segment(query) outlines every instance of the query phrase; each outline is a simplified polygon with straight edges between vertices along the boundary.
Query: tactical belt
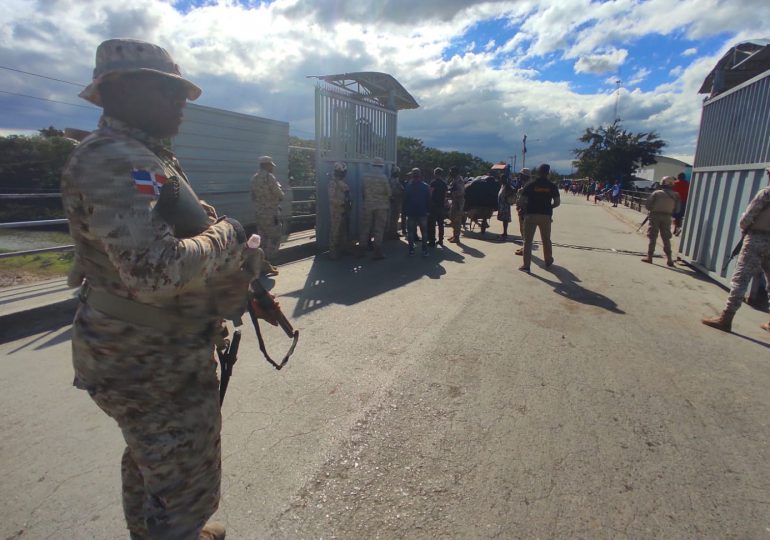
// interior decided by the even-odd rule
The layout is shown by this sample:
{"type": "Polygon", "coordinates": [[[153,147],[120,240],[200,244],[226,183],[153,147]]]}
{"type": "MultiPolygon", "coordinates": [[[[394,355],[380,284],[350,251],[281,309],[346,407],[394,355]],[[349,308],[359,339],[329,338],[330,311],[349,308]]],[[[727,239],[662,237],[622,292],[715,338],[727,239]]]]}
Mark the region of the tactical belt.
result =
{"type": "Polygon", "coordinates": [[[201,320],[190,318],[177,311],[161,308],[127,299],[99,289],[93,289],[85,282],[80,289],[79,300],[93,308],[109,316],[133,325],[149,327],[165,332],[179,333],[181,331],[188,333],[197,333],[207,331],[213,327],[213,322],[209,320],[201,320]]]}

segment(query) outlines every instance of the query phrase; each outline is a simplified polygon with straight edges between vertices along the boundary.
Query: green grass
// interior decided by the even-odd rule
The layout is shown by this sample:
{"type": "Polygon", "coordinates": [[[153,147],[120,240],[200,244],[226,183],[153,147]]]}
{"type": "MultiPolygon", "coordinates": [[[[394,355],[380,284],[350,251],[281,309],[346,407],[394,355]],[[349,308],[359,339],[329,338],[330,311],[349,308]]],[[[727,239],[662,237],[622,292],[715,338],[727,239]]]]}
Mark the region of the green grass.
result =
{"type": "Polygon", "coordinates": [[[74,252],[50,252],[30,255],[4,258],[0,260],[0,275],[8,276],[18,274],[25,274],[43,277],[48,277],[53,278],[66,276],[73,263],[74,257],[74,252]]]}

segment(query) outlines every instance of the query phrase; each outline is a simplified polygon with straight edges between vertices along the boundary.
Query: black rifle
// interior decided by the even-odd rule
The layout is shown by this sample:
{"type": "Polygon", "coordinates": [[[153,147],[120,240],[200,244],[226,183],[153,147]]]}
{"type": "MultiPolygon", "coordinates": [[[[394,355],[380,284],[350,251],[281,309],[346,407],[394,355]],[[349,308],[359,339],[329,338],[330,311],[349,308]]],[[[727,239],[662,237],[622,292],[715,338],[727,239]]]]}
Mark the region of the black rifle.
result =
{"type": "Polygon", "coordinates": [[[649,218],[649,214],[648,214],[643,221],[639,226],[637,229],[637,232],[648,222],[649,218]]]}
{"type": "Polygon", "coordinates": [[[217,353],[219,360],[221,370],[220,391],[220,407],[222,405],[230,379],[232,375],[234,365],[237,361],[237,354],[241,337],[241,330],[236,330],[231,340],[225,340],[225,346],[221,349],[217,348],[217,353]]]}
{"type": "Polygon", "coordinates": [[[745,238],[745,234],[743,234],[738,242],[732,251],[730,256],[723,265],[722,269],[722,273],[725,273],[730,262],[734,258],[739,254],[742,248],[745,238]]]}

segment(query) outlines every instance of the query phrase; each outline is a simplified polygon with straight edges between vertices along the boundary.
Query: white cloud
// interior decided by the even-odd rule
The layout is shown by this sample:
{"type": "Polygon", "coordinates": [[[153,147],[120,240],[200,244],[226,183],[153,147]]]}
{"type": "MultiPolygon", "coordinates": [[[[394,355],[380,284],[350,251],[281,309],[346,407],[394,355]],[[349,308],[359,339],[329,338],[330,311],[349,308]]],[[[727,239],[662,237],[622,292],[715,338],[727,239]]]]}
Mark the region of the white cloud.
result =
{"type": "Polygon", "coordinates": [[[641,82],[646,79],[651,72],[649,68],[641,67],[636,69],[627,82],[627,86],[633,86],[637,85],[641,82]]]}
{"type": "Polygon", "coordinates": [[[698,53],[696,48],[689,48],[682,52],[682,56],[692,56],[698,53]]]}
{"type": "MultiPolygon", "coordinates": [[[[77,82],[89,81],[96,45],[105,38],[129,35],[156,42],[172,51],[183,72],[205,89],[199,103],[289,121],[292,130],[306,137],[313,131],[313,83],[305,76],[366,70],[390,72],[416,97],[422,108],[399,114],[399,133],[423,138],[426,143],[473,152],[494,161],[518,149],[524,131],[530,138],[528,161],[568,162],[578,136],[587,127],[613,119],[616,99],[613,76],[609,81],[610,88],[577,92],[568,80],[550,81],[541,79],[555,62],[574,61],[574,71],[583,74],[610,73],[626,62],[640,64],[628,55],[632,40],[645,35],[682,33],[693,40],[726,32],[732,36],[714,57],[693,56],[689,67],[670,70],[674,81],[649,91],[621,89],[618,107],[628,129],[656,129],[679,155],[693,153],[701,103],[697,88],[720,55],[736,40],[770,34],[770,25],[757,15],[765,1],[742,0],[742,7],[725,0],[618,0],[609,3],[589,0],[521,0],[477,2],[470,0],[364,0],[357,2],[286,0],[240,4],[232,0],[217,0],[180,14],[169,0],[134,0],[127,8],[111,0],[45,0],[6,0],[0,19],[0,64],[77,82]],[[507,32],[495,37],[473,35],[476,23],[502,19],[507,25],[507,32]],[[448,57],[454,43],[485,43],[481,50],[460,50],[448,57]],[[747,4],[754,7],[754,16],[744,13],[747,4]]],[[[50,124],[85,128],[94,123],[95,111],[0,97],[4,113],[0,129],[40,128],[50,124]]],[[[2,72],[0,89],[77,103],[76,87],[2,72]]],[[[625,85],[634,86],[650,73],[639,67],[625,85]]]]}
{"type": "Polygon", "coordinates": [[[618,49],[612,48],[604,52],[581,56],[575,64],[574,68],[576,73],[591,73],[600,74],[614,71],[625,62],[629,52],[625,49],[618,49]]]}
{"type": "Polygon", "coordinates": [[[682,74],[684,70],[684,66],[676,66],[669,71],[669,75],[673,76],[674,77],[678,77],[682,74]]]}

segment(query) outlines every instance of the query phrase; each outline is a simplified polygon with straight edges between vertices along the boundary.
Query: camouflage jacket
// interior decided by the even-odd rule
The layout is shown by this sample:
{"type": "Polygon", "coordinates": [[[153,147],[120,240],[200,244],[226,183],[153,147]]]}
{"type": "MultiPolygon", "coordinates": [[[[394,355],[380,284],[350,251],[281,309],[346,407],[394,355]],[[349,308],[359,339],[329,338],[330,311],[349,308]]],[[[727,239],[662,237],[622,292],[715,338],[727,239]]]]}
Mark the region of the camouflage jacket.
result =
{"type": "Polygon", "coordinates": [[[363,186],[363,193],[364,207],[368,210],[379,210],[383,209],[388,210],[390,207],[391,188],[388,180],[383,174],[370,173],[363,176],[362,182],[363,186]]]}
{"type": "Polygon", "coordinates": [[[404,194],[404,185],[398,177],[391,176],[389,180],[390,187],[391,191],[391,199],[395,201],[399,201],[403,200],[404,194]]]}
{"type": "Polygon", "coordinates": [[[175,238],[171,227],[154,211],[160,187],[173,175],[187,181],[175,156],[156,139],[117,120],[104,116],[100,120],[98,129],[89,135],[71,154],[62,174],[62,199],[75,247],[75,264],[69,284],[76,287],[84,277],[91,287],[104,290],[118,296],[158,307],[169,308],[193,317],[210,316],[216,288],[213,284],[226,282],[241,274],[246,255],[243,244],[238,243],[235,228],[225,221],[216,223],[213,215],[211,226],[199,235],[186,239],[175,238]]]}
{"type": "Polygon", "coordinates": [[[750,202],[740,221],[740,228],[745,231],[770,232],[770,185],[759,191],[750,202]]]}
{"type": "Polygon", "coordinates": [[[655,190],[648,198],[645,204],[646,208],[652,213],[671,214],[677,213],[681,207],[681,202],[677,193],[671,189],[666,189],[655,190]]]}
{"type": "Polygon", "coordinates": [[[251,198],[256,208],[257,215],[267,218],[280,215],[280,205],[284,198],[284,193],[279,183],[273,174],[265,170],[261,170],[252,177],[251,186],[251,198]]]}
{"type": "Polygon", "coordinates": [[[350,198],[349,191],[349,186],[345,180],[336,177],[329,180],[328,189],[330,208],[337,211],[343,212],[347,210],[350,198]]]}

